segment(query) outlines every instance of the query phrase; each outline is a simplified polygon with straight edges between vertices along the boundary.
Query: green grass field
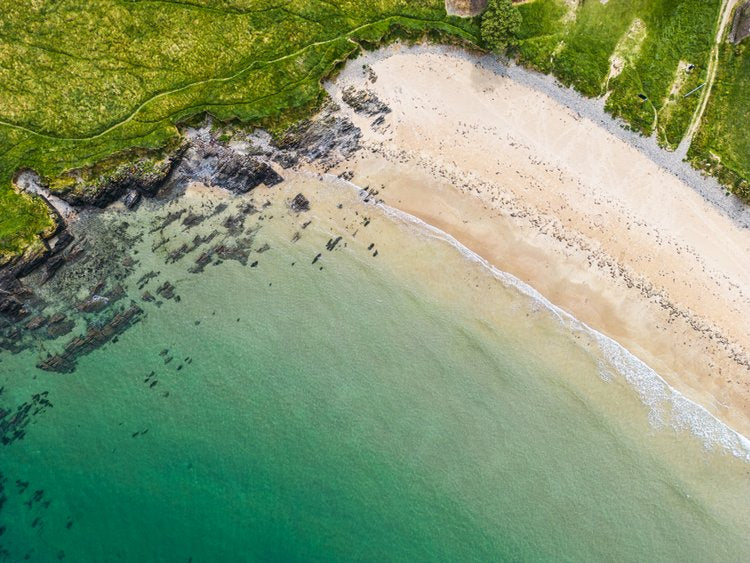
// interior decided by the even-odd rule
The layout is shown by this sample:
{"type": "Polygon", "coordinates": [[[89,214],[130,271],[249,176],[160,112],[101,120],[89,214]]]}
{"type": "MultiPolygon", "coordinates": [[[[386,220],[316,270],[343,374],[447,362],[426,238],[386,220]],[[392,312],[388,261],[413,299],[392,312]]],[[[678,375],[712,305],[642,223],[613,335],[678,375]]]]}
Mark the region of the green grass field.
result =
{"type": "Polygon", "coordinates": [[[520,59],[526,64],[555,75],[566,85],[571,85],[589,97],[608,94],[606,108],[614,115],[623,119],[634,129],[649,136],[656,129],[661,144],[674,149],[686,132],[699,99],[697,95],[682,97],[704,81],[719,14],[720,0],[610,0],[605,5],[598,1],[585,1],[573,12],[563,0],[537,0],[520,6],[525,22],[518,48],[520,59]],[[610,72],[613,54],[621,61],[619,74],[610,72]],[[693,70],[687,71],[688,65],[694,65],[693,70]],[[647,100],[640,99],[639,94],[646,96],[647,100]]]}
{"type": "Polygon", "coordinates": [[[90,165],[110,155],[135,147],[160,148],[177,136],[176,123],[207,111],[220,119],[259,122],[315,104],[323,96],[319,81],[360,48],[358,42],[378,43],[396,28],[415,32],[436,31],[477,41],[476,22],[447,17],[441,0],[85,0],[42,0],[5,3],[0,13],[0,263],[24,249],[53,225],[44,202],[13,191],[11,178],[19,169],[30,168],[51,179],[70,169],[90,165]]]}
{"type": "Polygon", "coordinates": [[[716,175],[736,193],[750,202],[750,133],[750,44],[750,40],[746,40],[737,47],[727,43],[722,47],[719,69],[707,110],[688,155],[695,165],[705,168],[716,175]]]}

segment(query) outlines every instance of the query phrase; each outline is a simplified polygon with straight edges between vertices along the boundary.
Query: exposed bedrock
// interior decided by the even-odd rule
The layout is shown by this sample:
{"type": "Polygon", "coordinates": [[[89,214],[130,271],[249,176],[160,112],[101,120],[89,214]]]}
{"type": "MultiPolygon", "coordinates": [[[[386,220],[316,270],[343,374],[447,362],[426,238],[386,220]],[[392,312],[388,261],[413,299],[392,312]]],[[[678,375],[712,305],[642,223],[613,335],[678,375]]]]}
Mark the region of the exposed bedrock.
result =
{"type": "Polygon", "coordinates": [[[326,166],[332,166],[349,157],[360,148],[361,130],[354,125],[350,120],[333,114],[341,108],[330,102],[313,120],[304,120],[288,130],[280,139],[272,142],[270,153],[271,158],[286,168],[297,164],[300,160],[317,161],[326,166]]]}
{"type": "Polygon", "coordinates": [[[226,189],[235,193],[246,193],[260,185],[273,186],[283,181],[282,177],[267,163],[255,157],[241,154],[212,140],[205,141],[199,140],[194,141],[175,170],[173,177],[174,182],[198,181],[226,189]]]}
{"type": "Polygon", "coordinates": [[[445,4],[446,10],[449,15],[455,15],[465,17],[477,16],[487,8],[488,0],[446,0],[445,4]]]}
{"type": "Polygon", "coordinates": [[[27,307],[28,302],[33,296],[33,292],[25,286],[20,280],[30,274],[44,264],[45,269],[42,278],[42,283],[52,278],[66,260],[62,253],[70,244],[74,238],[64,230],[53,239],[54,243],[51,247],[49,242],[41,239],[21,256],[0,268],[0,315],[15,320],[21,319],[28,315],[29,311],[27,307]]]}
{"type": "Polygon", "coordinates": [[[136,206],[141,195],[149,197],[156,194],[179,160],[184,149],[178,149],[161,159],[150,157],[143,157],[100,172],[95,168],[69,172],[50,187],[54,194],[70,204],[76,206],[90,206],[103,208],[125,196],[125,204],[130,208],[136,206]]]}
{"type": "Polygon", "coordinates": [[[376,94],[368,90],[357,90],[354,86],[350,86],[342,91],[342,99],[348,105],[357,113],[367,115],[371,117],[378,115],[382,115],[390,113],[391,109],[383,102],[378,98],[376,94]]]}

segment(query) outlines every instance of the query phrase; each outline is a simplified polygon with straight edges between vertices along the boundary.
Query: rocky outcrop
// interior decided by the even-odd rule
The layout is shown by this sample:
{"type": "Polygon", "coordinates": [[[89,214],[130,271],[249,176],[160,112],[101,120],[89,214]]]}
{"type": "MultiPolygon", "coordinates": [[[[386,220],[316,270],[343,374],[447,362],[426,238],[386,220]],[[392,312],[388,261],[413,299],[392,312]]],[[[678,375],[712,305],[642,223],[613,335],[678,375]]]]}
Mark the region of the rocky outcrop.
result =
{"type": "Polygon", "coordinates": [[[25,317],[28,313],[25,303],[34,294],[22,284],[20,280],[30,274],[54,254],[47,241],[40,239],[35,244],[28,248],[24,254],[0,268],[0,315],[17,320],[25,317]]]}
{"type": "Polygon", "coordinates": [[[246,193],[261,185],[271,187],[283,181],[282,177],[267,163],[256,157],[242,154],[212,140],[207,141],[197,141],[186,151],[185,156],[175,171],[175,178],[176,182],[185,181],[200,181],[207,184],[223,188],[236,193],[246,193]]]}
{"type": "Polygon", "coordinates": [[[736,9],[732,29],[729,36],[729,40],[735,44],[738,44],[746,38],[750,36],[750,0],[748,0],[736,9]]]}
{"type": "Polygon", "coordinates": [[[310,202],[302,193],[298,193],[293,199],[290,204],[290,208],[297,213],[306,212],[310,210],[310,202]]]}
{"type": "Polygon", "coordinates": [[[273,151],[272,158],[285,167],[293,166],[301,160],[312,161],[318,161],[325,166],[331,166],[350,156],[360,148],[361,131],[350,120],[334,114],[339,108],[334,104],[329,104],[313,120],[304,120],[288,130],[280,139],[273,142],[273,151]]]}
{"type": "Polygon", "coordinates": [[[155,195],[180,158],[183,149],[178,149],[163,157],[145,156],[117,164],[106,161],[91,168],[74,170],[55,180],[50,186],[51,192],[70,204],[76,206],[91,206],[103,208],[126,195],[127,207],[134,207],[140,199],[141,195],[149,197],[155,195]]]}
{"type": "MultiPolygon", "coordinates": [[[[284,181],[274,166],[289,167],[301,161],[317,161],[326,166],[333,166],[359,149],[361,131],[348,119],[337,114],[339,107],[330,101],[314,118],[298,123],[277,140],[262,130],[244,134],[245,144],[227,144],[219,141],[217,129],[208,125],[198,130],[187,130],[184,144],[166,156],[134,154],[131,161],[125,162],[122,155],[86,169],[72,171],[48,184],[29,170],[23,177],[24,186],[36,188],[35,193],[53,198],[74,216],[78,212],[69,205],[103,208],[120,198],[127,209],[135,209],[142,199],[197,181],[243,195],[261,186],[270,187],[284,181]]],[[[124,279],[122,256],[128,246],[126,232],[92,232],[71,226],[69,232],[64,229],[48,242],[41,240],[20,257],[0,268],[0,348],[17,350],[25,340],[24,332],[33,332],[35,339],[46,331],[51,339],[66,334],[74,327],[70,317],[53,323],[43,316],[45,306],[25,284],[23,278],[38,270],[32,277],[33,284],[86,285],[93,286],[105,277],[110,280],[124,279]],[[69,276],[65,264],[73,261],[77,262],[74,273],[69,276]],[[77,233],[75,242],[70,232],[77,233]]],[[[228,232],[238,231],[235,244],[217,244],[205,251],[197,260],[191,271],[199,271],[212,262],[232,260],[248,264],[253,236],[239,237],[244,217],[234,218],[238,226],[227,225],[228,232]]],[[[111,306],[115,299],[92,292],[86,301],[69,294],[69,312],[75,317],[96,314],[111,306]]],[[[348,101],[356,111],[371,115],[388,113],[389,109],[371,93],[352,91],[348,101]]],[[[183,218],[183,212],[168,214],[155,229],[161,229],[179,219],[187,230],[199,224],[206,218],[197,212],[188,213],[183,218]]],[[[45,361],[45,369],[73,369],[71,359],[77,352],[75,347],[62,356],[45,361]]],[[[214,235],[208,235],[169,253],[169,261],[177,261],[195,247],[210,242],[214,235]]],[[[294,212],[301,213],[310,210],[310,202],[300,193],[289,205],[294,212]]],[[[162,287],[155,295],[162,299],[179,298],[171,287],[162,287]]],[[[58,229],[63,226],[62,217],[58,215],[58,229]]],[[[246,214],[258,212],[250,205],[246,214]]],[[[92,333],[87,337],[89,342],[98,337],[92,333]]]]}
{"type": "Polygon", "coordinates": [[[446,0],[445,5],[446,10],[449,15],[454,15],[464,17],[472,17],[480,14],[487,8],[488,0],[446,0]]]}
{"type": "Polygon", "coordinates": [[[369,116],[383,115],[391,112],[391,109],[376,96],[373,92],[366,90],[358,90],[351,86],[343,90],[342,95],[343,101],[352,108],[355,112],[369,116]]]}
{"type": "Polygon", "coordinates": [[[13,319],[20,319],[27,315],[28,311],[25,307],[25,301],[31,294],[10,271],[5,271],[0,274],[0,315],[13,319]]]}
{"type": "Polygon", "coordinates": [[[141,200],[141,193],[137,190],[132,190],[127,193],[123,199],[123,202],[126,207],[131,210],[135,209],[141,200]]]}

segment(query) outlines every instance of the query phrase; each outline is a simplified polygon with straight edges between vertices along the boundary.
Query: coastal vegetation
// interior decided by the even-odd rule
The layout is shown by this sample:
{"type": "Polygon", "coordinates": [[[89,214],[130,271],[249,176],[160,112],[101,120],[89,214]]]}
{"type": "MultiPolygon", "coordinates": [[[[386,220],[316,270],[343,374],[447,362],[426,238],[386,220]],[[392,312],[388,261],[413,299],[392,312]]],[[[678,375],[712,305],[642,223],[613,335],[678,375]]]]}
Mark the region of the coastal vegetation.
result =
{"type": "Polygon", "coordinates": [[[737,46],[727,42],[722,46],[716,79],[706,112],[688,155],[695,165],[705,168],[715,175],[733,191],[745,200],[750,201],[750,136],[748,126],[750,119],[750,46],[747,39],[737,46]]]}
{"type": "Polygon", "coordinates": [[[481,32],[482,42],[496,53],[505,53],[509,45],[514,44],[522,22],[522,18],[518,9],[511,0],[490,0],[486,11],[482,14],[481,23],[481,32]]]}
{"type": "Polygon", "coordinates": [[[518,56],[523,63],[554,75],[562,82],[589,96],[607,95],[606,107],[614,116],[622,118],[633,129],[646,135],[656,132],[659,142],[666,147],[675,148],[684,136],[699,100],[699,95],[686,95],[705,81],[721,5],[721,0],[611,0],[607,2],[565,2],[561,0],[538,0],[518,6],[524,19],[519,35],[518,56]]]}
{"type": "Polygon", "coordinates": [[[479,41],[476,21],[446,16],[443,0],[381,0],[377,2],[301,0],[271,3],[261,0],[196,0],[190,3],[165,0],[89,0],[83,8],[80,0],[62,0],[55,2],[9,3],[0,14],[0,265],[54,229],[54,219],[43,201],[14,189],[11,179],[19,170],[32,168],[49,181],[72,169],[89,166],[118,153],[127,156],[129,149],[160,149],[177,137],[176,124],[208,111],[219,120],[273,123],[318,103],[322,97],[321,80],[364,46],[376,44],[393,35],[445,34],[474,42],[479,41]]]}

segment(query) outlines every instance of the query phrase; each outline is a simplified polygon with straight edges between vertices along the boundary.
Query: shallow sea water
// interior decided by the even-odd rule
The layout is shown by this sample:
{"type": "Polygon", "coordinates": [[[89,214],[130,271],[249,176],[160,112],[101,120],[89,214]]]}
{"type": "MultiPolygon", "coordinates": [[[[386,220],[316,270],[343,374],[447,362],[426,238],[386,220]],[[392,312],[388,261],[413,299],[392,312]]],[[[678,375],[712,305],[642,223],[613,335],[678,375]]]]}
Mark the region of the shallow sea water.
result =
{"type": "MultiPolygon", "coordinates": [[[[228,235],[225,221],[250,197],[228,197],[218,191],[194,188],[170,203],[147,203],[128,219],[130,232],[144,235],[132,248],[138,264],[126,284],[127,294],[145,310],[142,320],[107,345],[79,359],[74,374],[47,373],[34,367],[48,343],[15,355],[0,354],[0,407],[10,408],[45,390],[53,406],[32,419],[24,438],[0,448],[0,467],[7,499],[0,511],[1,543],[9,560],[132,561],[305,560],[747,560],[750,556],[750,467],[740,439],[692,406],[683,404],[625,352],[548,306],[529,291],[472,258],[436,232],[368,202],[344,183],[297,177],[273,189],[259,188],[253,195],[258,213],[247,214],[240,234],[228,235]],[[247,264],[230,260],[190,273],[203,247],[168,265],[168,254],[194,237],[216,231],[222,241],[251,236],[253,250],[247,264]],[[184,206],[206,213],[222,203],[228,207],[189,230],[179,221],[149,234],[155,219],[184,206]],[[180,299],[141,300],[167,279],[180,299]],[[291,213],[287,202],[299,191],[312,201],[309,213],[291,213]],[[150,270],[160,274],[140,290],[135,282],[150,270]]],[[[122,213],[108,210],[100,221],[122,221],[122,213]]]]}

